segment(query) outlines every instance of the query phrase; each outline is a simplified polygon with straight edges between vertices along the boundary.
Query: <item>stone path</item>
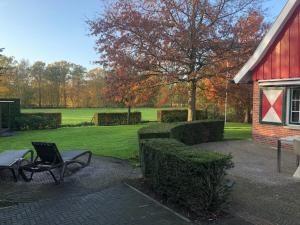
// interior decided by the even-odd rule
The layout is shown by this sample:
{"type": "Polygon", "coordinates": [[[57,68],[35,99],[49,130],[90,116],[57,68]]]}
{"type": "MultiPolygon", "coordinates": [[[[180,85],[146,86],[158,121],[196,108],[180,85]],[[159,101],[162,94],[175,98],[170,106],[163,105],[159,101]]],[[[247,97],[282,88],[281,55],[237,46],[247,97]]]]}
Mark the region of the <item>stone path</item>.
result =
{"type": "Polygon", "coordinates": [[[147,225],[185,225],[189,224],[169,211],[130,188],[122,183],[125,179],[132,178],[136,178],[140,176],[139,170],[133,168],[125,162],[120,160],[104,157],[94,157],[90,166],[85,168],[66,178],[64,183],[56,186],[48,175],[36,175],[32,183],[26,183],[22,182],[14,183],[6,172],[1,171],[0,195],[0,199],[17,202],[16,205],[6,208],[0,208],[0,225],[11,225],[15,224],[26,225],[54,225],[58,224],[63,225],[147,225]]]}
{"type": "MultiPolygon", "coordinates": [[[[207,143],[199,145],[201,148],[224,153],[231,153],[235,164],[235,168],[229,171],[229,175],[236,183],[233,190],[232,201],[229,211],[232,215],[242,219],[249,224],[260,225],[300,225],[300,181],[291,177],[296,169],[296,156],[291,152],[283,151],[282,169],[282,173],[277,173],[276,168],[276,150],[265,146],[261,146],[249,141],[228,141],[226,142],[207,143]]],[[[221,220],[219,224],[224,224],[221,220]]]]}
{"type": "Polygon", "coordinates": [[[25,203],[5,209],[0,209],[0,224],[5,225],[22,224],[27,225],[29,224],[50,225],[98,225],[182,225],[189,224],[165,209],[124,185],[120,184],[113,187],[105,189],[101,191],[79,196],[52,199],[37,201],[30,203],[25,203]]]}

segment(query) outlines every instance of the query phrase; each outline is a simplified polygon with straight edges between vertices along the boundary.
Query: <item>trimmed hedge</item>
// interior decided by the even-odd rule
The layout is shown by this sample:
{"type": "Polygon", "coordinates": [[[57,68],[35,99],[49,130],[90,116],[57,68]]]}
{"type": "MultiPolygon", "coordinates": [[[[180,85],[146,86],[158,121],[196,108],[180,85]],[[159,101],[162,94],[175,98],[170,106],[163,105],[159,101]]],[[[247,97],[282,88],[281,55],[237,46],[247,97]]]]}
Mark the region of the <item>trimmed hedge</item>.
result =
{"type": "Polygon", "coordinates": [[[170,123],[165,123],[154,125],[147,127],[141,128],[138,132],[139,141],[143,139],[162,138],[173,138],[188,145],[200,144],[201,143],[215,141],[219,141],[223,140],[224,128],[224,121],[194,121],[192,122],[170,123]]]}
{"type": "Polygon", "coordinates": [[[16,117],[16,129],[21,130],[30,130],[49,129],[53,129],[57,128],[61,126],[62,117],[62,113],[21,113],[19,117],[16,117]]]}
{"type": "Polygon", "coordinates": [[[179,124],[171,129],[171,138],[173,138],[187,145],[193,145],[202,143],[215,141],[219,141],[223,140],[224,130],[224,121],[196,121],[192,122],[188,122],[179,124]]]}
{"type": "MultiPolygon", "coordinates": [[[[126,112],[122,113],[95,113],[93,119],[94,124],[99,126],[116,125],[127,125],[127,114],[126,112]]],[[[136,124],[141,122],[141,112],[132,112],[130,115],[130,124],[136,124]]]]}
{"type": "MultiPolygon", "coordinates": [[[[157,121],[160,122],[164,122],[168,123],[175,122],[182,122],[187,121],[188,115],[188,110],[158,110],[157,113],[157,121]]],[[[196,119],[198,120],[202,120],[207,119],[207,116],[204,111],[196,110],[196,119]]]]}
{"type": "Polygon", "coordinates": [[[230,191],[229,187],[225,183],[226,170],[234,166],[230,155],[225,155],[213,152],[205,151],[195,147],[188,146],[174,139],[149,139],[143,141],[141,145],[141,161],[144,161],[143,172],[144,176],[154,191],[167,199],[193,211],[194,213],[198,214],[217,213],[221,211],[227,202],[230,191]]]}
{"type": "Polygon", "coordinates": [[[221,210],[227,202],[230,191],[225,182],[226,170],[233,167],[232,158],[230,155],[225,155],[218,153],[206,151],[195,146],[189,146],[205,142],[220,141],[223,139],[224,127],[224,121],[196,121],[192,122],[164,123],[141,128],[138,133],[140,148],[140,160],[142,172],[146,180],[154,190],[156,192],[170,200],[192,210],[195,214],[217,213],[221,210]]]}

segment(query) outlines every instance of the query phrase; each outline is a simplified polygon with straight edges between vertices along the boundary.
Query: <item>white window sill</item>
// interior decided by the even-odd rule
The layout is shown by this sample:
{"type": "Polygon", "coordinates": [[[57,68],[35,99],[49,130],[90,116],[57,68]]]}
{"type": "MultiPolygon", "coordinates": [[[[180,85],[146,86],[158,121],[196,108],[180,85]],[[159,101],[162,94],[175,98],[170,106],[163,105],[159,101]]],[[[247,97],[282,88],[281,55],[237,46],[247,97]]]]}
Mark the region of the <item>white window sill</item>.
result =
{"type": "Polygon", "coordinates": [[[296,130],[300,130],[300,125],[294,125],[290,124],[286,126],[284,126],[284,128],[296,130]]]}

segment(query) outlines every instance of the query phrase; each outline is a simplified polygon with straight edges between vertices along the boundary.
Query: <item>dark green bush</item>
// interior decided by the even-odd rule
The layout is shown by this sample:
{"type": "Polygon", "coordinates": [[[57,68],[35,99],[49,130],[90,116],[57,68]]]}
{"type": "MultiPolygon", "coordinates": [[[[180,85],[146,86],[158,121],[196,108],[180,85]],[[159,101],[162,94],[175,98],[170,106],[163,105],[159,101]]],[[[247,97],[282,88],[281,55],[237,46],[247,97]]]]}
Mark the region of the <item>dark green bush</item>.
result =
{"type": "Polygon", "coordinates": [[[202,143],[215,141],[219,141],[223,140],[224,128],[224,121],[193,121],[195,122],[190,122],[180,123],[175,126],[171,129],[171,138],[177,139],[179,141],[185,144],[189,145],[193,145],[202,143]]]}
{"type": "Polygon", "coordinates": [[[89,126],[94,126],[95,125],[94,122],[80,122],[82,123],[72,124],[64,124],[60,126],[62,127],[74,127],[89,126]]]}
{"type": "MultiPolygon", "coordinates": [[[[160,122],[164,122],[168,123],[175,122],[182,122],[187,121],[188,115],[188,110],[158,110],[157,113],[157,121],[160,122]]],[[[202,120],[207,119],[207,116],[205,112],[204,111],[196,110],[196,119],[198,120],[202,120]]]]}
{"type": "Polygon", "coordinates": [[[16,117],[16,129],[19,130],[30,130],[49,129],[53,129],[57,128],[61,126],[61,113],[21,113],[20,117],[16,117]]]}
{"type": "Polygon", "coordinates": [[[185,144],[190,145],[199,144],[204,142],[219,141],[223,140],[224,128],[224,121],[195,121],[193,122],[169,123],[165,123],[153,125],[148,127],[141,128],[138,133],[139,140],[143,139],[160,138],[174,138],[185,144]]]}
{"type": "MultiPolygon", "coordinates": [[[[94,124],[99,126],[116,125],[126,125],[127,123],[127,114],[126,112],[122,113],[123,112],[119,113],[95,113],[93,119],[94,124]]],[[[130,124],[136,124],[141,122],[141,112],[132,112],[130,115],[130,124]]]]}
{"type": "Polygon", "coordinates": [[[141,128],[138,132],[138,136],[139,140],[145,139],[160,138],[170,138],[170,133],[171,129],[177,125],[179,123],[160,123],[162,124],[157,124],[141,128]]]}
{"type": "Polygon", "coordinates": [[[211,213],[218,213],[224,206],[227,202],[230,191],[225,182],[226,170],[233,166],[230,155],[226,155],[202,150],[198,148],[185,145],[176,139],[153,139],[143,140],[141,144],[141,161],[143,161],[142,168],[144,176],[154,191],[167,199],[191,210],[196,214],[211,213]]]}

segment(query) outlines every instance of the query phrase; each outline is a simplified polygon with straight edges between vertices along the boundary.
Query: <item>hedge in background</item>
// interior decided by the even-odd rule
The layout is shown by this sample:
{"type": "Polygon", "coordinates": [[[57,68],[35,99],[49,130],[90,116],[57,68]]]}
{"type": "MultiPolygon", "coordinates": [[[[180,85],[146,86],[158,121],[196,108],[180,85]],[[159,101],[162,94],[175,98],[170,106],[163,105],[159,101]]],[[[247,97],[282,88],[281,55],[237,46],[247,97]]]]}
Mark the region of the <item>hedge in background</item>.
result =
{"type": "MultiPolygon", "coordinates": [[[[160,122],[164,122],[168,123],[175,122],[182,122],[187,121],[188,115],[188,110],[158,110],[157,113],[157,121],[160,122]]],[[[196,110],[196,119],[198,120],[202,120],[207,119],[207,116],[204,111],[196,110]]]]}
{"type": "MultiPolygon", "coordinates": [[[[127,113],[125,112],[123,113],[95,113],[93,119],[94,123],[99,126],[114,125],[126,125],[127,123],[127,113]]],[[[136,124],[141,122],[141,112],[132,112],[130,115],[130,124],[136,124]]]]}
{"type": "Polygon", "coordinates": [[[61,125],[62,116],[61,113],[21,113],[19,117],[16,117],[16,129],[21,130],[28,130],[47,129],[54,129],[60,127],[61,125]]]}
{"type": "Polygon", "coordinates": [[[191,122],[171,123],[165,123],[154,125],[147,127],[141,128],[138,132],[139,141],[143,139],[162,138],[173,138],[188,145],[193,145],[202,143],[207,142],[215,141],[219,141],[223,140],[224,128],[224,121],[195,121],[191,122]]]}
{"type": "Polygon", "coordinates": [[[223,208],[227,201],[230,191],[225,182],[226,170],[232,167],[233,165],[230,155],[225,155],[213,152],[205,151],[194,147],[188,146],[171,138],[164,139],[153,139],[143,140],[141,147],[141,159],[144,163],[143,172],[144,176],[154,191],[174,202],[192,210],[195,214],[212,213],[217,213],[223,208]]]}

